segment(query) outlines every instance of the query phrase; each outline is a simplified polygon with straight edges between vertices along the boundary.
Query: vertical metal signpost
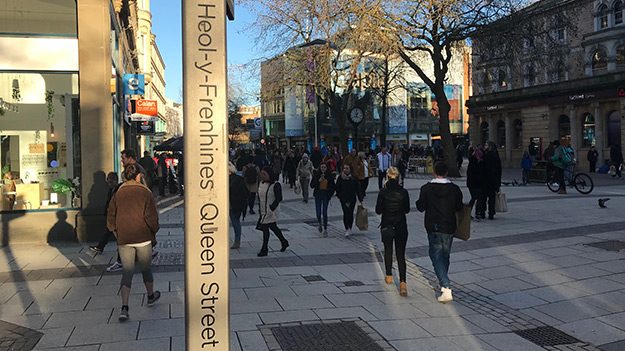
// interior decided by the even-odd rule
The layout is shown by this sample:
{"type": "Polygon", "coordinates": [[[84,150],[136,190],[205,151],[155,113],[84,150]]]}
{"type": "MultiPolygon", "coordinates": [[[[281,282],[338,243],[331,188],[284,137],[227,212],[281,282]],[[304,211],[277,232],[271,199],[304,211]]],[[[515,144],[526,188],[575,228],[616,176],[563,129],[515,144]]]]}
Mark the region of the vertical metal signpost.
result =
{"type": "Polygon", "coordinates": [[[184,107],[185,193],[185,310],[186,350],[229,350],[229,279],[228,176],[227,102],[226,21],[226,0],[182,0],[182,8],[184,107]]]}

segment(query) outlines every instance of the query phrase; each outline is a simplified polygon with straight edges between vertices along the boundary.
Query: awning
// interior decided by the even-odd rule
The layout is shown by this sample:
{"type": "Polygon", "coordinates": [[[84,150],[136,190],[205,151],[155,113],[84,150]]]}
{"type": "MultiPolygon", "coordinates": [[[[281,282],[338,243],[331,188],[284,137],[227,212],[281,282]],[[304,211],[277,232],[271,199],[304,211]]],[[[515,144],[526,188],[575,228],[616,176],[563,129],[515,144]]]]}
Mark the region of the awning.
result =
{"type": "Polygon", "coordinates": [[[181,136],[182,137],[177,137],[171,138],[158,145],[153,149],[156,151],[183,151],[183,137],[181,136]]]}

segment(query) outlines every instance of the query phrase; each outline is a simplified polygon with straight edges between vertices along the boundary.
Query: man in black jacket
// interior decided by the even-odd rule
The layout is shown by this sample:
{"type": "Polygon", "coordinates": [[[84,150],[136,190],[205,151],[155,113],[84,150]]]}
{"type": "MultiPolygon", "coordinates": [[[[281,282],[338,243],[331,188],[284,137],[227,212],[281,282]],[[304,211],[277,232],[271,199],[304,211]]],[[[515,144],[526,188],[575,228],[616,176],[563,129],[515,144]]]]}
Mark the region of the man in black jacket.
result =
{"type": "Polygon", "coordinates": [[[453,235],[456,230],[456,212],[462,208],[462,193],[459,187],[447,180],[448,168],[444,162],[437,162],[434,167],[435,179],[421,187],[420,195],[416,205],[418,210],[425,213],[424,221],[429,243],[429,254],[441,288],[441,294],[438,298],[438,302],[445,303],[453,300],[448,276],[450,251],[453,239],[453,235]]]}

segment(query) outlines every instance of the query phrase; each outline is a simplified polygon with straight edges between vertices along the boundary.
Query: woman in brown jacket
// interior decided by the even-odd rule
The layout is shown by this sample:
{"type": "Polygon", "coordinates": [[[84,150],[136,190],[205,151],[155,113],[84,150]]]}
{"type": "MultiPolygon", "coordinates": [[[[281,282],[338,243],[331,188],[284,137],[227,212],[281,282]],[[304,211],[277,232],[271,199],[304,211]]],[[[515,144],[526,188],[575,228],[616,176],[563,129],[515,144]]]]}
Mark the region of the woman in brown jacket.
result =
{"type": "Polygon", "coordinates": [[[120,322],[129,319],[128,303],[136,261],[139,265],[147,292],[147,305],[152,306],[160,297],[160,292],[153,289],[153,277],[151,269],[152,251],[152,244],[155,240],[155,236],[159,228],[158,214],[152,192],[140,182],[141,178],[141,173],[137,165],[131,164],[124,169],[123,175],[126,182],[121,185],[111,200],[107,212],[107,228],[114,233],[117,239],[119,253],[123,267],[123,273],[121,283],[122,306],[119,318],[120,322]]]}

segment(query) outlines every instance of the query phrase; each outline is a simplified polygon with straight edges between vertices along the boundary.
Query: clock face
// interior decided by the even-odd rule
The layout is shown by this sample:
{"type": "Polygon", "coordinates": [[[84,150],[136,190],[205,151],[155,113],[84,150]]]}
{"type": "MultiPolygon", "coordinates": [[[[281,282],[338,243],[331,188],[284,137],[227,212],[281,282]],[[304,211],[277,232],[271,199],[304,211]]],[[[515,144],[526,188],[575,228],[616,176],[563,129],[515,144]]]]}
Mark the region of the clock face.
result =
{"type": "Polygon", "coordinates": [[[355,107],[357,108],[353,108],[350,113],[350,118],[353,123],[361,123],[364,118],[364,114],[361,108],[355,107]]]}

